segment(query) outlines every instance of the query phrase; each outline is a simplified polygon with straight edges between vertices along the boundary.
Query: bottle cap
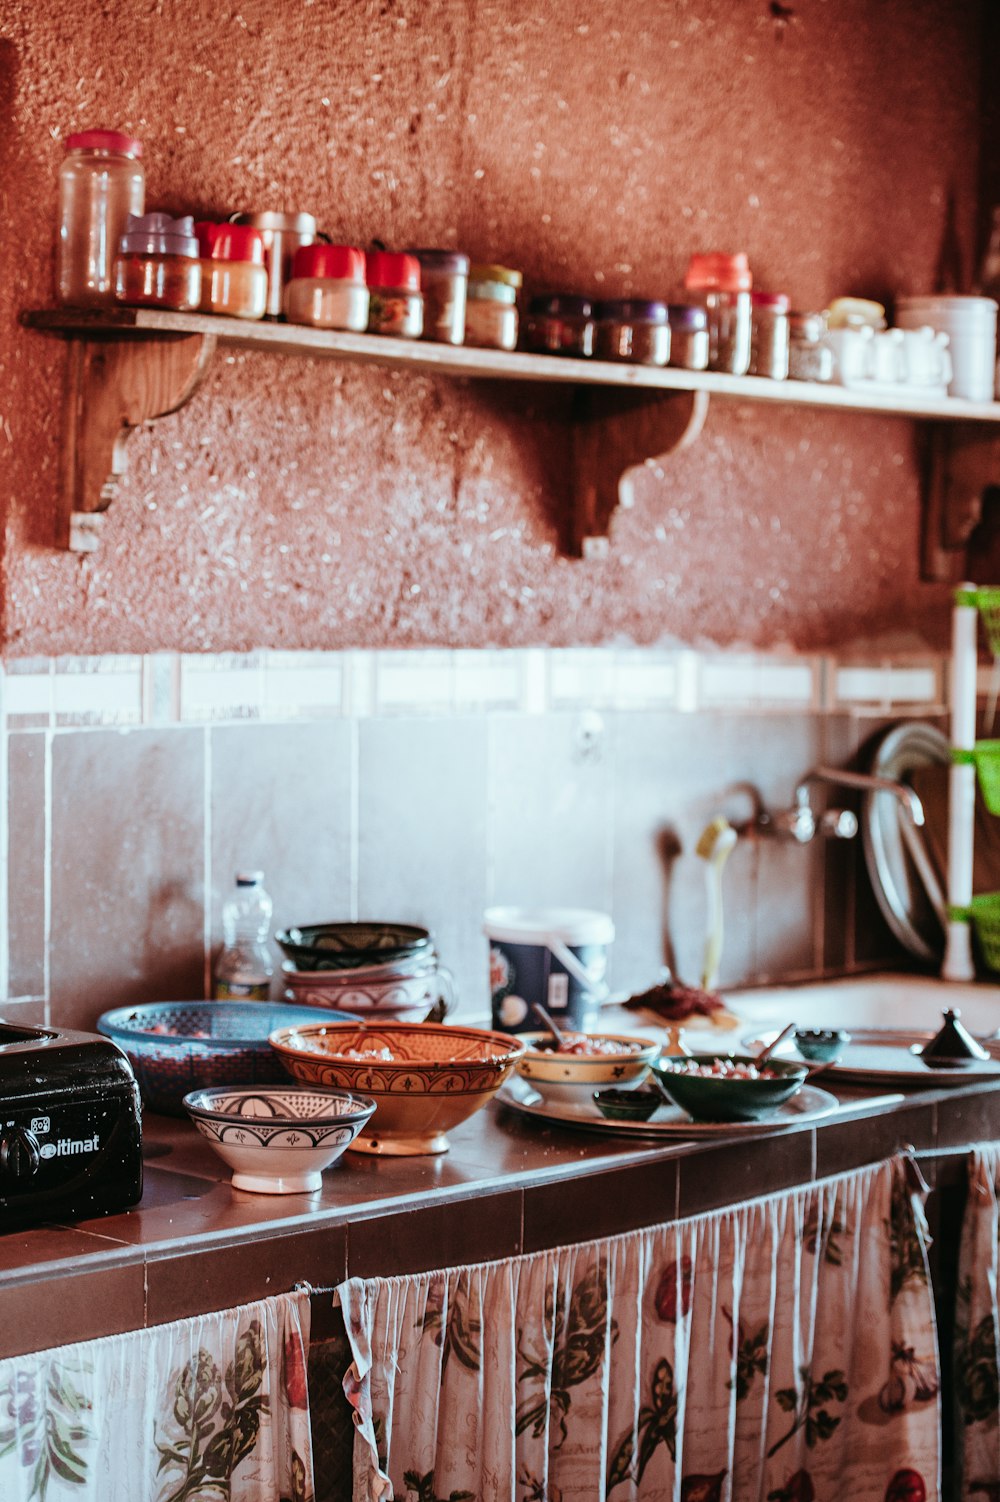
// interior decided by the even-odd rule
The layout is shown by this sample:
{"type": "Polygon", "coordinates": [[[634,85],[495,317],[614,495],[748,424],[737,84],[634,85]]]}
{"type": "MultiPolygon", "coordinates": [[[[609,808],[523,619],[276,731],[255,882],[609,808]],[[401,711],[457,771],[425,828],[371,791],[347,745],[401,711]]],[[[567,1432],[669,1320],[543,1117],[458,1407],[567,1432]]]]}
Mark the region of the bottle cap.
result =
{"type": "Polygon", "coordinates": [[[589,318],[593,316],[593,302],[584,296],[565,294],[535,296],[531,301],[529,307],[530,313],[537,316],[589,318]]]}
{"type": "Polygon", "coordinates": [[[707,329],[707,314],[704,308],[685,304],[669,304],[668,309],[668,317],[671,328],[688,332],[695,332],[707,329]]]}
{"type": "Polygon", "coordinates": [[[248,226],[200,221],[194,225],[202,258],[265,265],[265,250],[262,232],[248,226]]]}
{"type": "Polygon", "coordinates": [[[470,265],[469,257],[463,253],[442,249],[431,249],[409,249],[408,254],[416,257],[422,268],[441,274],[454,274],[468,277],[470,265]]]}
{"type": "Polygon", "coordinates": [[[413,254],[373,251],[366,255],[366,279],[369,287],[396,289],[417,292],[421,290],[420,273],[420,263],[413,254]]]}
{"type": "Polygon", "coordinates": [[[142,145],[138,140],[120,132],[109,130],[97,129],[72,134],[66,138],[65,147],[67,151],[80,150],[106,151],[137,158],[142,156],[142,145]]]}
{"type": "Polygon", "coordinates": [[[522,285],[523,277],[521,271],[496,264],[476,263],[470,266],[469,275],[471,280],[506,284],[518,290],[522,285]]]}
{"type": "Polygon", "coordinates": [[[294,255],[292,265],[292,279],[311,278],[330,280],[345,280],[365,286],[365,254],[360,248],[347,245],[338,245],[316,242],[299,248],[294,255]]]}
{"type": "Polygon", "coordinates": [[[753,292],[751,296],[752,308],[757,309],[765,309],[780,313],[788,313],[790,306],[790,300],[787,295],[779,293],[753,292]]]}
{"type": "Polygon", "coordinates": [[[174,255],[197,258],[200,253],[192,216],[174,219],[164,213],[153,212],[145,215],[128,215],[125,232],[121,238],[119,247],[121,254],[147,254],[174,255]]]}
{"type": "Polygon", "coordinates": [[[600,301],[595,306],[595,317],[600,320],[628,323],[633,322],[642,322],[660,325],[666,324],[668,318],[666,305],[661,301],[649,300],[623,299],[600,301]]]}
{"type": "Polygon", "coordinates": [[[733,291],[750,291],[752,286],[752,276],[745,252],[729,255],[716,252],[692,255],[685,280],[685,286],[690,289],[733,291]]]}
{"type": "Polygon", "coordinates": [[[246,871],[236,872],[236,886],[254,886],[262,884],[264,876],[263,870],[256,870],[254,871],[246,871]]]}

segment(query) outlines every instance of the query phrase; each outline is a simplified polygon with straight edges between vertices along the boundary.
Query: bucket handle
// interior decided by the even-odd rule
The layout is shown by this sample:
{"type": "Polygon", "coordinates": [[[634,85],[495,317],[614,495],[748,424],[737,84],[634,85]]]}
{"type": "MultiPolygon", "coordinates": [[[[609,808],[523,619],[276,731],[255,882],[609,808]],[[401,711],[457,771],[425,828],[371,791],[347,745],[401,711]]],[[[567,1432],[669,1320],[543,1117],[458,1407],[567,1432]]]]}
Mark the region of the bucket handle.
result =
{"type": "Polygon", "coordinates": [[[599,1001],[603,1001],[609,994],[609,988],[602,978],[588,971],[566,945],[560,939],[548,934],[545,939],[546,945],[573,978],[599,1001]]]}

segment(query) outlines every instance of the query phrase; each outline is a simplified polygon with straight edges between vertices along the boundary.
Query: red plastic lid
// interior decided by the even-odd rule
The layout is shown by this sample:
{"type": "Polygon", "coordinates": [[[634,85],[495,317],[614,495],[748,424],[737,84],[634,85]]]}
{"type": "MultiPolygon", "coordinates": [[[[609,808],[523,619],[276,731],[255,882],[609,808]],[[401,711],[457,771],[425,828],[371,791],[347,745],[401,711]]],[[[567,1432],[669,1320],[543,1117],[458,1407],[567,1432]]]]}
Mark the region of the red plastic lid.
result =
{"type": "Polygon", "coordinates": [[[366,278],[368,286],[419,292],[421,287],[419,262],[414,255],[381,251],[367,253],[366,260],[366,278]]]}
{"type": "Polygon", "coordinates": [[[263,236],[258,230],[242,225],[201,221],[195,224],[201,258],[265,265],[265,250],[263,236]]]}
{"type": "Polygon", "coordinates": [[[752,286],[752,276],[745,252],[731,255],[719,253],[694,254],[690,261],[684,284],[689,289],[733,291],[749,291],[752,286]]]}
{"type": "Polygon", "coordinates": [[[787,313],[790,308],[790,299],[786,294],[776,293],[754,292],[751,299],[753,308],[769,309],[778,312],[787,313]]]}
{"type": "Polygon", "coordinates": [[[65,143],[66,150],[90,150],[111,152],[137,158],[142,156],[141,142],[120,132],[108,130],[91,130],[69,135],[65,143]]]}
{"type": "Polygon", "coordinates": [[[348,245],[338,245],[316,242],[299,248],[294,254],[292,266],[292,278],[310,278],[351,281],[363,286],[365,282],[365,253],[359,248],[348,245]]]}

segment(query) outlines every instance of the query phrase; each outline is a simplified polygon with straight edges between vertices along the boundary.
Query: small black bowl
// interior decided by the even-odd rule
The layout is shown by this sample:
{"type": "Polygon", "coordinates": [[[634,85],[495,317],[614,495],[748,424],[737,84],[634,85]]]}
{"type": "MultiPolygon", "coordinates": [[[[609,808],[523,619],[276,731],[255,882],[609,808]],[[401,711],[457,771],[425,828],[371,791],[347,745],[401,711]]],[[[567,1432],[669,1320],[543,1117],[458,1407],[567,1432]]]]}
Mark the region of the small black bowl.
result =
{"type": "Polygon", "coordinates": [[[794,1040],[797,1051],[806,1059],[812,1062],[833,1063],[839,1059],[850,1040],[850,1033],[840,1029],[797,1029],[794,1034],[794,1040]]]}
{"type": "Polygon", "coordinates": [[[601,1114],[609,1120],[646,1122],[663,1102],[663,1098],[658,1090],[640,1087],[635,1089],[621,1089],[611,1088],[594,1091],[593,1098],[601,1114]]]}

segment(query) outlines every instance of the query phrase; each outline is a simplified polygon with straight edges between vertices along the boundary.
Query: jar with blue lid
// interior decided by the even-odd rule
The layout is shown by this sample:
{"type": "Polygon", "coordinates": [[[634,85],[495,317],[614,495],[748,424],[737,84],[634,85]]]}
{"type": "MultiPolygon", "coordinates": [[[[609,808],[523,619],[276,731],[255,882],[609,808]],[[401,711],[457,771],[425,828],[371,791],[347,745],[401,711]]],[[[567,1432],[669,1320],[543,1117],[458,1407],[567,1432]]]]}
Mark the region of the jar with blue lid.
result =
{"type": "Polygon", "coordinates": [[[655,300],[620,299],[599,302],[595,308],[595,354],[599,359],[620,360],[665,367],[670,357],[671,333],[666,304],[655,300]]]}
{"type": "Polygon", "coordinates": [[[685,304],[670,304],[667,311],[671,334],[671,341],[669,362],[671,366],[692,370],[702,371],[708,368],[710,349],[707,314],[704,308],[685,304]]]}

